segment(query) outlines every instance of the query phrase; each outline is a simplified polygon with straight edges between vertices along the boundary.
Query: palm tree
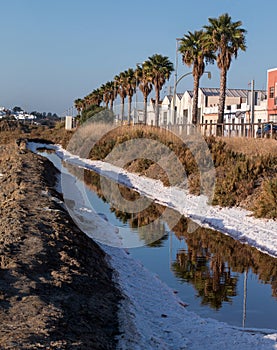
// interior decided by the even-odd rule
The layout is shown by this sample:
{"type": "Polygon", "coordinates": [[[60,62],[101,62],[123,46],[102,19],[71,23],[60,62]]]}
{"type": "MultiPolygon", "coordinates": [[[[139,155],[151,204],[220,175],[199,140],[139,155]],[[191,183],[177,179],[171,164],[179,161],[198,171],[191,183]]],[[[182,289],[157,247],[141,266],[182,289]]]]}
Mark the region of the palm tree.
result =
{"type": "Polygon", "coordinates": [[[124,72],[124,84],[127,96],[128,96],[128,124],[130,124],[131,116],[131,112],[132,98],[136,89],[136,82],[137,82],[135,73],[133,69],[130,68],[124,72]]]}
{"type": "Polygon", "coordinates": [[[82,110],[84,107],[84,100],[80,98],[79,98],[75,100],[74,103],[76,110],[77,108],[78,115],[80,115],[82,110]]]}
{"type": "Polygon", "coordinates": [[[116,82],[114,81],[110,81],[106,83],[106,88],[109,94],[110,110],[113,110],[114,101],[116,97],[117,93],[117,91],[116,82]]]}
{"type": "Polygon", "coordinates": [[[189,31],[188,34],[184,35],[180,42],[179,50],[182,55],[183,63],[190,67],[192,66],[192,74],[194,79],[193,100],[192,118],[192,122],[195,126],[199,122],[198,117],[198,98],[199,82],[201,77],[204,73],[205,67],[205,62],[213,62],[215,57],[205,39],[205,34],[203,30],[200,30],[193,33],[189,31]]]}
{"type": "Polygon", "coordinates": [[[107,108],[108,108],[109,100],[110,102],[109,90],[107,84],[102,84],[100,88],[100,93],[102,94],[103,102],[105,103],[106,107],[107,108]]]}
{"type": "Polygon", "coordinates": [[[121,99],[121,122],[123,122],[124,114],[124,105],[125,99],[127,95],[126,93],[125,82],[125,74],[126,73],[122,72],[120,74],[115,76],[114,79],[114,80],[116,83],[117,88],[117,92],[119,95],[121,99]]]}
{"type": "Polygon", "coordinates": [[[143,67],[148,78],[150,82],[154,85],[155,91],[155,125],[159,127],[159,108],[160,92],[167,79],[168,81],[173,70],[173,65],[170,61],[168,57],[157,54],[152,55],[154,56],[149,57],[147,61],[145,61],[143,67]]]}
{"type": "MultiPolygon", "coordinates": [[[[233,57],[237,58],[239,49],[246,51],[246,40],[245,38],[246,30],[242,28],[241,29],[242,21],[232,22],[231,17],[226,13],[216,18],[209,18],[209,25],[203,26],[207,31],[207,39],[210,41],[211,47],[217,54],[217,64],[220,71],[220,94],[219,98],[218,121],[219,124],[223,124],[224,120],[224,113],[227,79],[227,73],[230,67],[231,63],[233,57]]],[[[222,129],[219,127],[217,132],[222,133],[222,129]]]]}
{"type": "Polygon", "coordinates": [[[90,94],[85,97],[86,103],[86,108],[93,104],[99,106],[103,100],[103,94],[100,88],[96,89],[94,89],[90,94]]]}
{"type": "Polygon", "coordinates": [[[144,124],[146,124],[147,120],[147,104],[148,96],[152,90],[153,86],[152,86],[150,77],[146,74],[146,71],[144,67],[144,62],[141,68],[139,65],[135,73],[137,77],[138,86],[142,93],[144,98],[144,124]]]}

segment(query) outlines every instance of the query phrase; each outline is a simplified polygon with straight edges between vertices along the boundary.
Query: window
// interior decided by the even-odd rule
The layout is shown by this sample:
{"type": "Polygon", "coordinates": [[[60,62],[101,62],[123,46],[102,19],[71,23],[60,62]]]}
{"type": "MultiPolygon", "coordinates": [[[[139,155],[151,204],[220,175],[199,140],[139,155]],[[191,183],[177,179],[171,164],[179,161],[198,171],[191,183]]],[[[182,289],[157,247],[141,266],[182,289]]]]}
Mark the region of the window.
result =
{"type": "Polygon", "coordinates": [[[269,96],[269,98],[274,98],[274,87],[270,87],[269,96]]]}
{"type": "Polygon", "coordinates": [[[277,123],[277,114],[273,115],[275,114],[271,114],[270,116],[269,114],[269,121],[275,123],[277,123]]]}

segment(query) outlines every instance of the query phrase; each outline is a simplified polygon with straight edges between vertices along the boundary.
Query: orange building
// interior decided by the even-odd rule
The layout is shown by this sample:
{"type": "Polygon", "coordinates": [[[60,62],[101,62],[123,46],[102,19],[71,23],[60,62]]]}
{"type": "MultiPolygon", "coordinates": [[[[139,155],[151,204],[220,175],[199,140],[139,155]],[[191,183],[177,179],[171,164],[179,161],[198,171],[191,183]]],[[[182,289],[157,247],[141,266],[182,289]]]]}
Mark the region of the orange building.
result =
{"type": "Polygon", "coordinates": [[[275,69],[269,69],[267,72],[267,94],[268,92],[267,101],[268,117],[268,121],[270,121],[277,122],[277,68],[273,68],[275,69]]]}

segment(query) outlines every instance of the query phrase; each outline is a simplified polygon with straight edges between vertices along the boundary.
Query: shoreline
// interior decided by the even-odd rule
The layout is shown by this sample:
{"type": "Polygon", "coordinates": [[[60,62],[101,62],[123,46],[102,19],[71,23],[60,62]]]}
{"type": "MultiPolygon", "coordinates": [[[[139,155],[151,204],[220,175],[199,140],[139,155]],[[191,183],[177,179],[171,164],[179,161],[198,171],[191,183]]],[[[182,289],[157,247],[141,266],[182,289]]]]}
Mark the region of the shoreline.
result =
{"type": "Polygon", "coordinates": [[[26,150],[24,143],[0,145],[0,211],[1,215],[0,232],[0,249],[1,253],[0,276],[0,323],[6,326],[0,330],[0,349],[76,349],[116,349],[118,326],[117,311],[122,295],[113,281],[113,271],[107,261],[107,256],[99,246],[89,238],[75,225],[67,211],[60,205],[61,199],[55,188],[57,172],[51,162],[26,150]]]}

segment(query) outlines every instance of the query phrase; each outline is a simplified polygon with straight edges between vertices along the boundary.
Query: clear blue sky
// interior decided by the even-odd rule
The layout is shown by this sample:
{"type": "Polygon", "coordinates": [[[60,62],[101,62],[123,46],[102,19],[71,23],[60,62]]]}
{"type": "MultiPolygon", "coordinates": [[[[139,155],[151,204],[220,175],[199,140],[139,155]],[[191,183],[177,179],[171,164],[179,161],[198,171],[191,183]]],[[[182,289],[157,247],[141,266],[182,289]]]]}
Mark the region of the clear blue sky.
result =
{"type": "MultiPolygon", "coordinates": [[[[217,17],[223,13],[228,12],[234,21],[241,20],[247,32],[247,51],[239,53],[238,59],[232,63],[227,82],[228,88],[247,88],[251,79],[255,79],[256,88],[266,88],[266,70],[277,66],[276,30],[277,26],[277,0],[170,0],[143,0],[139,1],[111,0],[0,0],[0,42],[1,46],[0,71],[0,106],[12,107],[18,105],[30,112],[34,110],[55,112],[61,115],[71,106],[76,98],[84,96],[122,71],[130,67],[135,68],[136,63],[142,62],[154,53],[160,53],[167,56],[175,63],[176,37],[182,37],[186,32],[199,29],[208,22],[208,17],[217,17]]],[[[200,86],[219,87],[219,72],[216,65],[206,68],[212,71],[212,81],[205,76],[201,79],[200,86]]],[[[178,91],[192,89],[192,80],[190,76],[180,83],[178,91]]],[[[190,70],[181,63],[181,56],[178,75],[186,73],[190,70]]]]}

